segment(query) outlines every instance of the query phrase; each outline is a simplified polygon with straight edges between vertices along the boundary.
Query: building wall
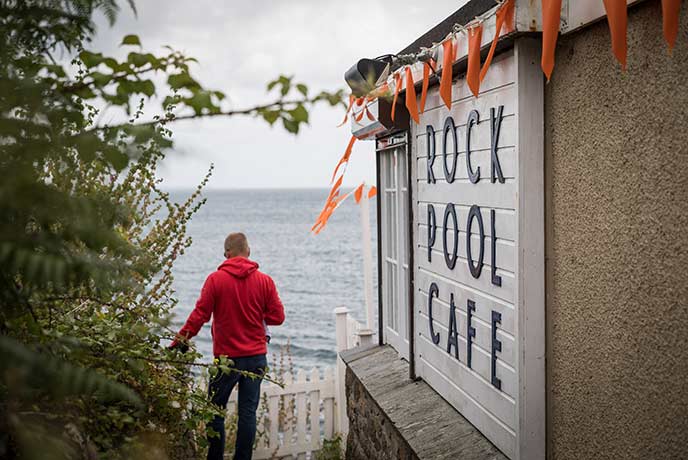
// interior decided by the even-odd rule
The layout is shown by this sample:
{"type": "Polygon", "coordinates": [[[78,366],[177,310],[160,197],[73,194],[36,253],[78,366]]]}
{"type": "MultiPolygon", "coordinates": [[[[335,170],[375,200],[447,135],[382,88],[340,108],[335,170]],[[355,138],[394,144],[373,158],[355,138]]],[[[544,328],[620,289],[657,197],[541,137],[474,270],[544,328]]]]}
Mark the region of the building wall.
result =
{"type": "Polygon", "coordinates": [[[622,72],[611,54],[607,20],[559,40],[553,77],[545,90],[547,210],[547,259],[548,457],[554,459],[642,459],[685,458],[688,454],[688,231],[688,7],[684,3],[676,49],[670,57],[663,39],[660,0],[642,2],[628,12],[628,71],[622,72]]]}

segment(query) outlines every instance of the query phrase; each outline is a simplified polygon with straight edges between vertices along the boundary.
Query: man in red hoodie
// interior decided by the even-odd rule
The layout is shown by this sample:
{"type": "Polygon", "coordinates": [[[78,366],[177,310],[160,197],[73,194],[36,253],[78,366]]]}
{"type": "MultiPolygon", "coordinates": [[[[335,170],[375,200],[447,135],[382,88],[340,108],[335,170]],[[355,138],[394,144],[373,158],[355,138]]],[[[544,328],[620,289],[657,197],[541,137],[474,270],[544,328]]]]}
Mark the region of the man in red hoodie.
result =
{"type": "MultiPolygon", "coordinates": [[[[186,351],[188,340],[195,336],[203,325],[213,317],[212,329],[214,357],[226,356],[234,361],[234,368],[260,376],[264,375],[267,364],[266,325],[281,325],[285,319],[284,310],[273,280],[267,275],[258,270],[258,264],[248,259],[250,250],[246,236],[242,233],[231,233],[225,240],[225,261],[207,278],[195,307],[170,348],[186,351]]],[[[239,388],[238,403],[238,426],[234,460],[251,459],[256,430],[256,411],[259,403],[261,378],[253,378],[237,372],[219,373],[210,380],[209,395],[213,403],[224,410],[232,390],[238,384],[239,388]]],[[[225,445],[224,417],[216,416],[209,426],[215,433],[208,436],[209,445],[208,460],[222,459],[225,445]]]]}

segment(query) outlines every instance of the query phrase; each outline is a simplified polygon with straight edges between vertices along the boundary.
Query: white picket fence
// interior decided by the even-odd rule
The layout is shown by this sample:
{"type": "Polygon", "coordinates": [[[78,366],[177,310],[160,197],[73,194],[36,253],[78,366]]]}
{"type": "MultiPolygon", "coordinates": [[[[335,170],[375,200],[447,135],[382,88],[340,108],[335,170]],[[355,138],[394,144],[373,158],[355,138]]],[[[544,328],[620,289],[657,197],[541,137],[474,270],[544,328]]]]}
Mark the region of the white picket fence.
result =
{"type": "MultiPolygon", "coordinates": [[[[272,383],[263,383],[262,388],[262,399],[258,414],[258,430],[259,441],[254,453],[253,459],[292,458],[305,459],[307,454],[319,450],[322,446],[322,439],[331,439],[334,433],[335,409],[334,374],[331,368],[326,368],[322,377],[318,368],[314,368],[309,372],[301,368],[294,379],[288,372],[284,377],[284,388],[272,383]]],[[[228,410],[230,415],[236,413],[237,407],[236,391],[230,399],[228,410]]]]}
{"type": "MultiPolygon", "coordinates": [[[[305,460],[322,447],[324,439],[332,439],[337,432],[344,440],[348,431],[348,420],[346,412],[344,372],[344,364],[338,356],[336,369],[325,368],[322,377],[319,368],[314,368],[309,372],[302,369],[298,371],[295,379],[288,372],[284,377],[284,388],[272,383],[262,383],[262,397],[258,413],[258,433],[259,441],[252,457],[257,460],[291,458],[305,460]]],[[[348,309],[341,307],[335,309],[337,342],[337,352],[341,351],[372,341],[372,334],[350,315],[348,309]]],[[[237,391],[233,391],[228,406],[228,416],[235,415],[237,410],[237,391]]]]}

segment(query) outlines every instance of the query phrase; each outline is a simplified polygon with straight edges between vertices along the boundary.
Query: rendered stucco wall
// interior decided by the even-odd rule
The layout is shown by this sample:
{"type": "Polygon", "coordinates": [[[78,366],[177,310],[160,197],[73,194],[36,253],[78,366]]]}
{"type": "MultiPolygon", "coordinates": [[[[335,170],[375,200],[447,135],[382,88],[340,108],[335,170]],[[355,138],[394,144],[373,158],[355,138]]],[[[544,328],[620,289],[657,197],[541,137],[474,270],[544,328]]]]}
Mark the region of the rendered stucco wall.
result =
{"type": "Polygon", "coordinates": [[[546,87],[547,272],[548,456],[552,459],[688,459],[688,4],[683,5],[679,37],[672,57],[663,41],[660,0],[641,3],[628,12],[628,71],[622,72],[612,56],[606,19],[570,36],[560,38],[552,80],[546,87]]]}

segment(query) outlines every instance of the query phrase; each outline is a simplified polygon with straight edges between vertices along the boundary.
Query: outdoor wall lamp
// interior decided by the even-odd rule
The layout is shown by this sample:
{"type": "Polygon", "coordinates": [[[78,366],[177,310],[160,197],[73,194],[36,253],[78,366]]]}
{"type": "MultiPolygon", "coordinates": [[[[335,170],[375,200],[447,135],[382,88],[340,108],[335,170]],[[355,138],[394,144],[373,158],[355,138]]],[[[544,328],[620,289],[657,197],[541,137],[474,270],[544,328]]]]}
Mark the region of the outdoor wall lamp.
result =
{"type": "Polygon", "coordinates": [[[359,97],[365,96],[378,86],[385,82],[389,75],[393,57],[388,55],[372,59],[365,58],[361,59],[346,72],[344,77],[354,96],[359,97]]]}

